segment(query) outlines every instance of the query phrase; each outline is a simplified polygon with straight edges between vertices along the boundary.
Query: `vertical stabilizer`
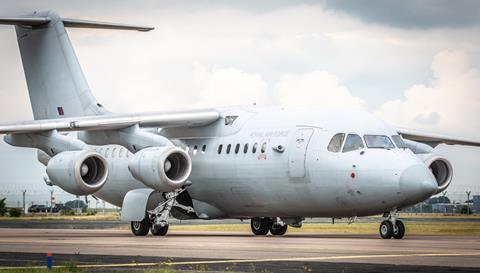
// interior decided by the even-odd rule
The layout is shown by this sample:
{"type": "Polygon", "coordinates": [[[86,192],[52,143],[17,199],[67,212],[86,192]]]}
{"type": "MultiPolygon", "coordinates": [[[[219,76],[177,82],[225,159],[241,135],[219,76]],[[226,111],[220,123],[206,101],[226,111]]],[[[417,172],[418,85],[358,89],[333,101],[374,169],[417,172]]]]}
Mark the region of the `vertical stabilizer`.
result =
{"type": "Polygon", "coordinates": [[[66,31],[64,27],[112,29],[144,31],[149,31],[154,28],[149,27],[101,22],[73,19],[64,19],[51,10],[43,12],[36,12],[31,15],[18,17],[0,17],[0,24],[15,25],[24,70],[33,112],[35,119],[48,119],[66,117],[72,117],[92,115],[101,115],[108,112],[96,101],[89,88],[66,31]]]}
{"type": "Polygon", "coordinates": [[[35,119],[44,119],[90,115],[98,115],[107,113],[97,102],[90,90],[75,54],[62,20],[58,15],[53,12],[34,13],[34,17],[42,17],[50,19],[48,23],[36,26],[28,26],[16,25],[16,32],[33,112],[35,119]]]}

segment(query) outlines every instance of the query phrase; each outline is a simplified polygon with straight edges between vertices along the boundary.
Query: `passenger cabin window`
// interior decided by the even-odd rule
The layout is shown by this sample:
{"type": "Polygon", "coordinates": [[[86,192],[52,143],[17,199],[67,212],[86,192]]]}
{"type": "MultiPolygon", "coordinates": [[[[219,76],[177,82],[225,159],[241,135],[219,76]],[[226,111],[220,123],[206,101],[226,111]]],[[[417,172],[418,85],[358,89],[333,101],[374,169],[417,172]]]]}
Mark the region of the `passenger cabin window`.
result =
{"type": "Polygon", "coordinates": [[[249,146],[247,142],[244,146],[244,147],[243,151],[245,155],[248,151],[248,146],[249,146]]]}
{"type": "Polygon", "coordinates": [[[202,154],[205,154],[206,150],[206,145],[203,145],[202,147],[202,151],[201,149],[202,154]]]}
{"type": "Polygon", "coordinates": [[[355,134],[348,134],[343,149],[343,153],[348,152],[364,148],[364,145],[361,137],[355,134]]]}
{"type": "Polygon", "coordinates": [[[223,148],[223,144],[220,144],[218,147],[218,151],[217,149],[218,154],[221,154],[223,148]]]}
{"type": "Polygon", "coordinates": [[[238,154],[240,148],[240,144],[236,144],[235,150],[235,154],[238,154]]]}
{"type": "Polygon", "coordinates": [[[343,133],[339,133],[335,135],[334,135],[330,141],[328,146],[327,149],[328,151],[333,152],[340,152],[345,136],[345,134],[343,133]]]}
{"type": "Polygon", "coordinates": [[[258,144],[256,143],[255,142],[252,148],[252,153],[255,154],[257,150],[258,144]]]}
{"type": "Polygon", "coordinates": [[[231,144],[228,144],[226,149],[226,153],[229,154],[231,149],[231,144]]]}
{"type": "Polygon", "coordinates": [[[403,139],[400,135],[393,135],[392,138],[393,141],[398,148],[408,148],[403,139]]]}
{"type": "Polygon", "coordinates": [[[261,149],[261,153],[265,153],[267,145],[268,144],[264,142],[262,145],[261,149]]]}
{"type": "Polygon", "coordinates": [[[364,136],[365,142],[368,148],[373,148],[390,149],[394,149],[395,147],[392,142],[387,136],[381,135],[366,135],[364,136]]]}
{"type": "Polygon", "coordinates": [[[193,155],[196,155],[197,153],[198,148],[197,145],[195,145],[192,152],[193,155]]]}

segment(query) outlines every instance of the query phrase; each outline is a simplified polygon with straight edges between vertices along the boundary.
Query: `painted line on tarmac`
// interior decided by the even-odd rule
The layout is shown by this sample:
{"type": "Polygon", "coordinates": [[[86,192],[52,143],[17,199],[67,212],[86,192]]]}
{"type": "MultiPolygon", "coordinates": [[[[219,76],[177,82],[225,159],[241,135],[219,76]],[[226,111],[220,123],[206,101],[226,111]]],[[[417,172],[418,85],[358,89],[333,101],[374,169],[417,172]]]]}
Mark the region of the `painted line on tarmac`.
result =
{"type": "MultiPolygon", "coordinates": [[[[423,253],[401,254],[389,254],[367,255],[330,256],[312,257],[275,258],[269,259],[241,259],[237,260],[233,259],[229,260],[218,260],[196,261],[174,262],[158,262],[111,264],[82,264],[75,266],[78,268],[101,268],[124,267],[141,267],[164,266],[187,265],[219,264],[255,263],[278,262],[310,261],[323,261],[334,260],[357,259],[386,258],[409,257],[443,257],[466,256],[480,256],[480,252],[476,252],[474,253],[423,253]]],[[[12,266],[7,267],[0,267],[0,270],[23,269],[41,269],[46,267],[44,266],[24,266],[20,267],[12,266]]],[[[54,266],[57,268],[64,268],[68,266],[54,266]]]]}

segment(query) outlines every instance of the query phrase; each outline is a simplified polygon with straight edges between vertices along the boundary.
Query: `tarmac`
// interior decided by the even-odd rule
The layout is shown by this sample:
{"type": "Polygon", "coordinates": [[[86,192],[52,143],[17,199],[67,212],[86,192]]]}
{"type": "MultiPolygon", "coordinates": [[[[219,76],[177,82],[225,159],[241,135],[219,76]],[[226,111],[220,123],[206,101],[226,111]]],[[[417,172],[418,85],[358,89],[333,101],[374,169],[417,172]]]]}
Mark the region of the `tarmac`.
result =
{"type": "Polygon", "coordinates": [[[135,237],[127,230],[104,229],[100,230],[72,229],[20,229],[0,228],[0,269],[37,265],[43,267],[46,252],[52,252],[57,265],[67,261],[72,261],[89,271],[109,271],[113,269],[124,269],[133,270],[163,266],[167,266],[182,270],[191,270],[200,267],[204,270],[248,272],[263,270],[267,272],[460,272],[480,272],[480,236],[407,236],[402,240],[381,240],[378,235],[300,234],[288,234],[280,237],[272,236],[254,236],[248,233],[214,232],[200,231],[196,232],[172,231],[165,237],[135,237]]]}

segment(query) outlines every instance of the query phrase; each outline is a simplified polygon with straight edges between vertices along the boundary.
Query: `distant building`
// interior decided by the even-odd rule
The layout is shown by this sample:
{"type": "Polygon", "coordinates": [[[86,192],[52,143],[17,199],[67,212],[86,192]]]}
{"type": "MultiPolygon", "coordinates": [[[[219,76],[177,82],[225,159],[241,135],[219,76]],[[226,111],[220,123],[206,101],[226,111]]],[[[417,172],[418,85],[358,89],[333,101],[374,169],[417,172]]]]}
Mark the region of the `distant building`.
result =
{"type": "Polygon", "coordinates": [[[458,211],[463,205],[461,204],[443,203],[438,203],[436,204],[432,204],[432,212],[435,213],[454,213],[458,211]]]}
{"type": "Polygon", "coordinates": [[[473,198],[473,207],[474,213],[480,214],[480,195],[474,195],[473,198]]]}

